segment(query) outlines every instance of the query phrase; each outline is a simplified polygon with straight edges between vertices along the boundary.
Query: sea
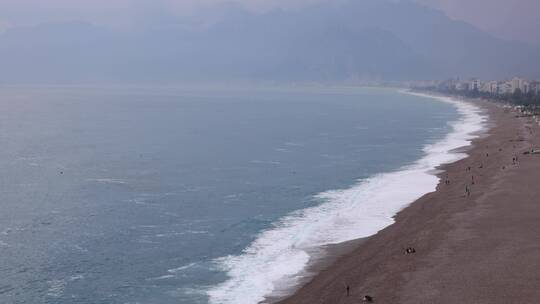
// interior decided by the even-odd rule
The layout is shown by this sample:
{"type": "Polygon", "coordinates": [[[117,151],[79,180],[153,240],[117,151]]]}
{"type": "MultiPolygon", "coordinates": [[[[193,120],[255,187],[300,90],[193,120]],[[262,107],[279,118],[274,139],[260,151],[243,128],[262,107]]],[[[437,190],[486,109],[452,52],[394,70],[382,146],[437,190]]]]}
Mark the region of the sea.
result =
{"type": "Polygon", "coordinates": [[[255,304],[270,296],[281,295],[301,282],[317,248],[370,236],[392,223],[394,215],[416,199],[435,189],[438,179],[433,172],[439,165],[463,158],[465,154],[454,149],[468,145],[485,127],[487,118],[480,108],[464,101],[412,93],[397,89],[326,86],[95,86],[1,86],[0,94],[0,303],[109,304],[255,304]]]}

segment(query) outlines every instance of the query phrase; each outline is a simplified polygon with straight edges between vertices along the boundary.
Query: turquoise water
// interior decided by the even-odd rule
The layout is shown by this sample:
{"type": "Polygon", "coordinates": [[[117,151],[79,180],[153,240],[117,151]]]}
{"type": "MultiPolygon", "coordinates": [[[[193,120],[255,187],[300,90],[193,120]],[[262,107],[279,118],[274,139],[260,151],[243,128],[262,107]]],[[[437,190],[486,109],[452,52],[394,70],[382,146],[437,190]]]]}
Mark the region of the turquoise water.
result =
{"type": "MultiPolygon", "coordinates": [[[[251,88],[95,87],[0,87],[0,189],[1,193],[0,234],[0,303],[209,303],[229,303],[222,292],[213,292],[236,273],[236,279],[265,284],[265,278],[252,278],[234,270],[236,263],[223,265],[224,257],[239,256],[266,232],[279,228],[285,215],[325,203],[319,194],[332,189],[344,189],[377,173],[390,172],[416,161],[425,154],[424,146],[441,140],[452,130],[448,122],[459,119],[457,109],[450,104],[389,89],[339,88],[251,88]]],[[[266,263],[265,257],[252,263],[266,263]]]]}

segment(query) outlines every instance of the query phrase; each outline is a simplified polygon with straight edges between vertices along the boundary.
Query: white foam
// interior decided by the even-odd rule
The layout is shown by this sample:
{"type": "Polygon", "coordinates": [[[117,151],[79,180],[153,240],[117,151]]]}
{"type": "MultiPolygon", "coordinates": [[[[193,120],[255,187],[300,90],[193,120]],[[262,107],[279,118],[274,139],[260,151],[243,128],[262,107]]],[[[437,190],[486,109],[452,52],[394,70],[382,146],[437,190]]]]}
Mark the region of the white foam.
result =
{"type": "Polygon", "coordinates": [[[166,280],[175,278],[175,276],[173,275],[165,275],[161,276],[152,278],[145,279],[148,281],[155,281],[166,280]]]}
{"type": "Polygon", "coordinates": [[[478,107],[472,104],[451,98],[414,94],[420,97],[434,99],[455,105],[461,117],[459,121],[451,123],[452,131],[442,141],[424,147],[425,156],[411,165],[394,172],[380,174],[362,181],[349,189],[328,191],[317,195],[323,202],[318,206],[294,212],[274,224],[274,228],[263,232],[256,239],[241,255],[223,257],[214,262],[229,275],[229,279],[221,284],[211,288],[207,292],[211,304],[254,304],[262,301],[268,296],[280,289],[280,285],[294,286],[305,273],[305,269],[310,260],[310,248],[339,243],[373,235],[394,222],[394,215],[425,194],[434,191],[439,181],[437,177],[430,173],[439,165],[454,162],[465,157],[465,153],[455,153],[451,151],[464,146],[468,146],[484,127],[486,118],[478,107]]]}
{"type": "Polygon", "coordinates": [[[93,182],[111,184],[120,184],[124,185],[129,183],[128,182],[120,179],[106,178],[97,178],[95,179],[88,179],[88,181],[93,182]]]}
{"type": "Polygon", "coordinates": [[[181,267],[171,269],[167,270],[170,274],[171,273],[175,274],[191,268],[197,265],[196,263],[189,263],[189,264],[181,266],[181,267]]]}
{"type": "Polygon", "coordinates": [[[254,164],[271,165],[279,165],[282,163],[278,161],[273,161],[257,160],[251,160],[250,163],[254,164]]]}

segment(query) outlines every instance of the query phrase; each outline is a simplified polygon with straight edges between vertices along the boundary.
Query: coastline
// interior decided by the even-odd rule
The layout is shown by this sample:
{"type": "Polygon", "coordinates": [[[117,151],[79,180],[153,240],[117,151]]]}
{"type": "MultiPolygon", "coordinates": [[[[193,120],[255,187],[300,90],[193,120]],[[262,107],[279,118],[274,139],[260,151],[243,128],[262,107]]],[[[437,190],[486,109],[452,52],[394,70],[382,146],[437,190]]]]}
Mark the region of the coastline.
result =
{"type": "Polygon", "coordinates": [[[368,238],[353,250],[341,257],[329,267],[324,268],[294,294],[279,303],[359,303],[365,295],[371,295],[376,303],[533,303],[540,295],[533,285],[539,278],[532,267],[527,268],[526,264],[540,266],[540,247],[536,246],[540,229],[531,225],[531,221],[521,221],[517,216],[509,223],[505,215],[522,212],[540,221],[540,215],[529,213],[532,209],[540,214],[540,207],[534,205],[534,197],[540,197],[540,190],[534,189],[534,181],[540,178],[540,155],[522,155],[526,151],[539,146],[538,127],[531,118],[522,117],[500,105],[484,101],[473,101],[489,113],[491,127],[488,134],[474,139],[471,146],[467,148],[468,157],[440,167],[437,175],[441,180],[435,192],[428,193],[395,215],[395,223],[368,238]],[[515,253],[526,261],[506,261],[513,256],[509,253],[515,253]],[[521,208],[515,210],[505,202],[517,201],[521,208]],[[413,246],[417,253],[406,255],[404,249],[413,246]],[[345,286],[350,286],[351,295],[347,298],[345,286]],[[511,225],[511,234],[502,223],[511,225]],[[444,182],[448,173],[450,185],[444,182]],[[503,230],[498,234],[490,233],[495,230],[503,230]],[[520,160],[513,165],[515,155],[520,160]],[[466,194],[465,189],[470,189],[470,197],[466,194]],[[511,270],[513,266],[519,266],[519,270],[511,270]],[[476,176],[473,185],[471,176],[476,176]]]}
{"type": "Polygon", "coordinates": [[[447,122],[450,130],[442,137],[423,145],[423,156],[414,161],[392,171],[373,175],[346,188],[322,192],[315,196],[322,204],[292,213],[280,219],[273,229],[262,232],[254,242],[239,256],[230,256],[216,261],[220,267],[228,272],[231,279],[207,291],[212,303],[273,303],[285,299],[307,283],[322,270],[349,253],[357,247],[350,245],[367,240],[378,232],[395,223],[395,218],[398,213],[426,194],[435,191],[440,179],[437,174],[441,165],[451,163],[467,157],[463,150],[485,130],[486,117],[484,109],[465,101],[438,95],[420,94],[402,90],[396,90],[399,94],[412,96],[428,103],[445,103],[456,109],[458,117],[447,122]],[[250,274],[250,280],[245,280],[246,274],[250,274]]]}
{"type": "Polygon", "coordinates": [[[396,214],[427,193],[435,191],[440,178],[436,176],[437,168],[443,164],[454,162],[468,156],[459,149],[470,145],[472,140],[484,129],[486,118],[482,109],[464,101],[442,96],[419,94],[398,90],[397,94],[410,95],[427,103],[445,103],[456,109],[458,117],[448,121],[449,131],[444,136],[424,144],[422,148],[424,154],[414,161],[394,170],[373,175],[346,188],[321,192],[315,196],[322,204],[294,212],[282,218],[274,224],[275,228],[263,231],[251,245],[240,256],[229,256],[215,261],[219,268],[227,271],[230,279],[206,291],[212,303],[241,303],[276,302],[292,294],[323,269],[356,247],[347,245],[370,237],[394,223],[396,214]]]}
{"type": "MultiPolygon", "coordinates": [[[[448,133],[446,137],[434,143],[424,146],[425,155],[413,164],[401,168],[393,172],[398,174],[410,170],[420,169],[420,171],[436,180],[431,191],[424,183],[408,185],[421,189],[413,199],[409,195],[407,199],[394,196],[395,200],[402,201],[391,215],[392,221],[381,227],[379,231],[384,229],[394,224],[397,215],[426,194],[436,191],[435,187],[442,181],[444,173],[444,166],[468,157],[468,151],[472,149],[474,141],[486,136],[491,126],[487,109],[468,100],[440,94],[419,92],[407,90],[397,90],[402,94],[410,95],[450,104],[455,107],[460,116],[459,120],[447,122],[452,126],[452,131],[448,133]]],[[[260,303],[280,303],[292,296],[315,278],[322,272],[363,244],[379,232],[374,232],[357,239],[326,245],[321,248],[311,249],[310,260],[305,269],[297,276],[293,286],[287,286],[290,281],[284,282],[260,303]]],[[[391,175],[392,173],[379,174],[378,176],[391,175]]],[[[386,188],[387,192],[396,190],[391,188],[386,188]]],[[[406,175],[402,178],[416,178],[406,175]]],[[[398,191],[398,195],[406,194],[398,191]]]]}

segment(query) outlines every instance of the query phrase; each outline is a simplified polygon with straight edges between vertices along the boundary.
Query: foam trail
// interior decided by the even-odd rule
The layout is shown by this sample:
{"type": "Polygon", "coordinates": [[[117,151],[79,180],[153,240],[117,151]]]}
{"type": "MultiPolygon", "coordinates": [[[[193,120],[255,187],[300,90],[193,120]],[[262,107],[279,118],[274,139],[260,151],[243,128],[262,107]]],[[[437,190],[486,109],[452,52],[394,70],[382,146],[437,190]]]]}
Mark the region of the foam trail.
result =
{"type": "Polygon", "coordinates": [[[376,175],[360,182],[349,189],[326,191],[317,196],[324,202],[320,205],[292,213],[275,223],[273,228],[263,232],[256,239],[241,255],[224,257],[216,261],[217,265],[228,273],[229,279],[223,283],[208,290],[209,301],[213,304],[254,304],[262,301],[278,289],[278,284],[296,285],[302,276],[310,260],[309,249],[330,244],[334,244],[370,236],[394,223],[394,216],[401,210],[427,193],[434,191],[439,181],[437,177],[429,173],[441,164],[452,163],[467,156],[463,153],[450,152],[457,148],[470,145],[471,142],[484,127],[487,118],[481,113],[481,109],[470,103],[451,98],[409,93],[425,98],[429,98],[452,104],[461,116],[460,120],[452,123],[452,131],[441,141],[424,147],[425,155],[413,164],[393,172],[376,175]]]}

